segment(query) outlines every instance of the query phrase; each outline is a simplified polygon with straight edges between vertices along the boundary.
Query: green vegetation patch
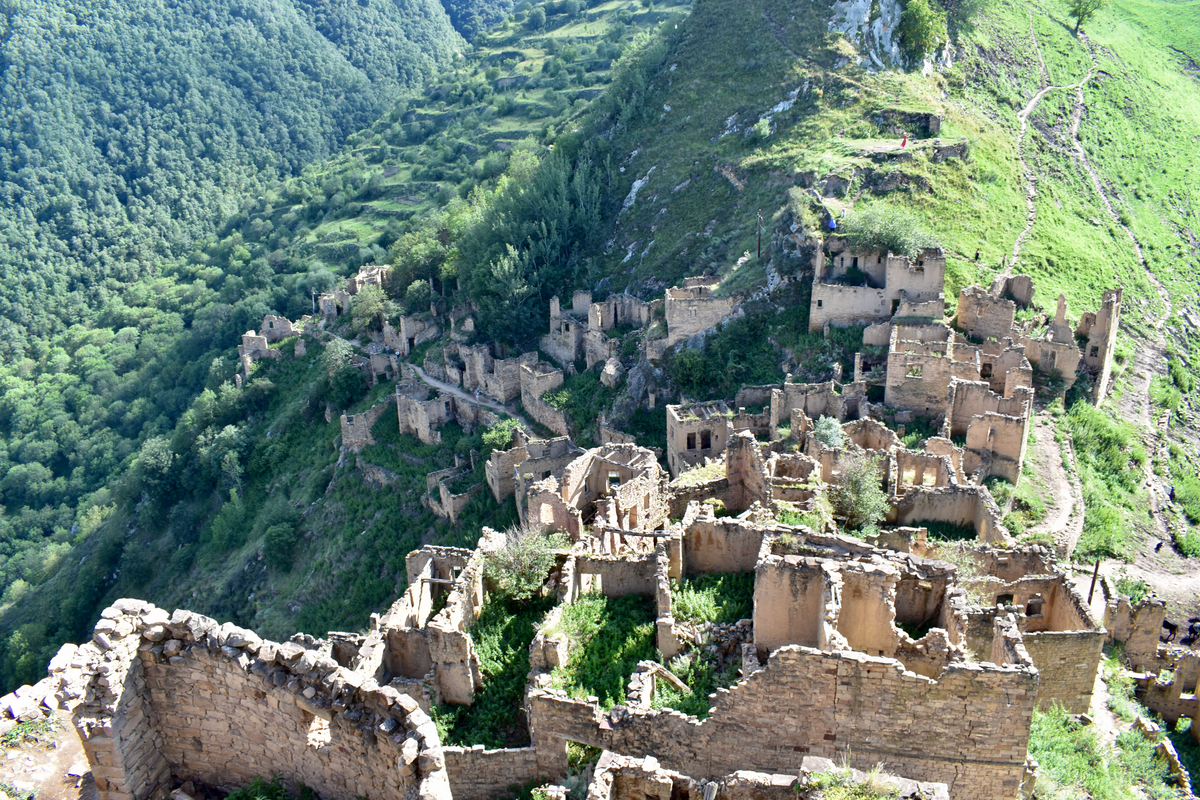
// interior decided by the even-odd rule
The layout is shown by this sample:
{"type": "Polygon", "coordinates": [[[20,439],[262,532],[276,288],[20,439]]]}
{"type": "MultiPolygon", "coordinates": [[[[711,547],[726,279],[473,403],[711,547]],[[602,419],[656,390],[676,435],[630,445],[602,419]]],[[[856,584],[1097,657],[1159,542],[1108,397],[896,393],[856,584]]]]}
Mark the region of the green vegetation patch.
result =
{"type": "Polygon", "coordinates": [[[522,708],[529,666],[529,648],[538,625],[554,602],[548,598],[535,598],[527,602],[513,602],[500,595],[489,594],[483,609],[470,632],[480,663],[484,686],[470,706],[434,706],[433,715],[443,744],[457,746],[483,744],[489,748],[519,747],[528,746],[530,740],[527,724],[522,708]]]}
{"type": "Polygon", "coordinates": [[[594,594],[582,597],[563,607],[559,627],[572,643],[566,665],[556,668],[551,675],[553,687],[564,690],[573,697],[597,696],[604,710],[625,702],[627,682],[638,662],[644,660],[658,660],[655,638],[656,609],[652,598],[629,595],[613,599],[594,594]]]}
{"type": "Polygon", "coordinates": [[[724,624],[750,618],[753,612],[754,572],[740,573],[714,573],[685,577],[680,581],[671,583],[671,603],[672,615],[676,620],[699,624],[707,623],[724,624]]]}
{"type": "Polygon", "coordinates": [[[1086,510],[1083,533],[1074,553],[1075,559],[1088,561],[1105,557],[1127,558],[1131,556],[1130,528],[1127,515],[1136,509],[1148,456],[1138,439],[1137,431],[1130,422],[1115,419],[1108,412],[1081,401],[1074,404],[1063,418],[1072,437],[1081,479],[1086,510]]]}
{"type": "Polygon", "coordinates": [[[1168,767],[1164,761],[1156,757],[1153,743],[1134,730],[1118,734],[1115,747],[1108,749],[1102,743],[1094,727],[1085,725],[1069,715],[1058,706],[1049,711],[1034,711],[1029,743],[1029,754],[1039,762],[1044,774],[1039,780],[1049,784],[1045,791],[1052,792],[1056,789],[1084,790],[1092,800],[1126,800],[1136,788],[1155,800],[1166,800],[1177,796],[1174,787],[1168,784],[1168,767]]]}

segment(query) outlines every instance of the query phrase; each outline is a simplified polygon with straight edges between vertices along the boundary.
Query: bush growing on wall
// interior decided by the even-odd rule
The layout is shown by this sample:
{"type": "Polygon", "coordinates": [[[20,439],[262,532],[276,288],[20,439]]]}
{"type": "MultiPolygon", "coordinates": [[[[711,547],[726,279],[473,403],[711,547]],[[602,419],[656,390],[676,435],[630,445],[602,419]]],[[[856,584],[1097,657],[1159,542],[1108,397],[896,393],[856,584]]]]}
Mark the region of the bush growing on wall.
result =
{"type": "MultiPolygon", "coordinates": [[[[914,258],[924,249],[940,246],[937,238],[927,231],[918,218],[907,208],[879,202],[866,204],[849,212],[839,224],[841,233],[855,250],[885,251],[914,258]]],[[[909,8],[918,3],[925,4],[926,0],[910,0],[909,8]]],[[[942,24],[944,30],[944,17],[942,24]]]]}
{"type": "Polygon", "coordinates": [[[548,534],[537,528],[522,524],[505,530],[506,542],[504,548],[486,555],[485,576],[498,592],[515,602],[525,602],[534,597],[541,588],[555,563],[555,548],[565,545],[563,534],[548,534]]]}

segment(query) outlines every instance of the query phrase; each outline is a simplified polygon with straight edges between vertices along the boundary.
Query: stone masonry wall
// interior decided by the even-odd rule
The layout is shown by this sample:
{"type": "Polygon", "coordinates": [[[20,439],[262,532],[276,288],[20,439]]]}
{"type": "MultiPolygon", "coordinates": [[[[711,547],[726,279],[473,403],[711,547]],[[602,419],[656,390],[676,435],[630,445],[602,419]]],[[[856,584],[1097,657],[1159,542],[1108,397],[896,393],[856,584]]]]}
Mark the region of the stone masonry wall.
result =
{"type": "Polygon", "coordinates": [[[824,652],[792,645],[773,652],[767,665],[731,689],[716,692],[711,715],[703,721],[672,711],[631,711],[621,722],[602,724],[599,709],[548,689],[530,692],[530,725],[539,748],[564,738],[621,753],[654,755],[668,769],[684,770],[696,777],[715,778],[739,768],[781,773],[798,770],[805,755],[848,759],[854,767],[868,768],[883,760],[890,770],[913,779],[948,783],[952,800],[1012,800],[1017,797],[1024,775],[1029,731],[1037,685],[1037,672],[1030,666],[952,665],[935,681],[905,671],[898,661],[849,652],[824,652]]]}
{"type": "Polygon", "coordinates": [[[453,790],[454,800],[488,800],[506,795],[509,787],[520,786],[539,777],[536,749],[530,748],[514,748],[487,750],[482,744],[472,747],[448,747],[443,749],[446,762],[446,768],[453,790]]]}
{"type": "Polygon", "coordinates": [[[359,414],[353,415],[342,414],[340,418],[342,441],[342,447],[354,451],[358,451],[364,447],[375,443],[371,430],[377,421],[395,400],[395,396],[389,396],[386,400],[359,414]]]}
{"type": "Polygon", "coordinates": [[[449,785],[435,725],[413,700],[298,644],[265,642],[254,633],[186,611],[167,612],[140,601],[122,600],[103,613],[92,643],[80,648],[78,659],[88,680],[86,696],[73,718],[96,778],[100,800],[141,800],[167,796],[170,779],[198,781],[225,791],[247,784],[254,776],[277,774],[293,788],[306,784],[323,797],[351,800],[357,797],[433,800],[450,800],[449,785]]]}
{"type": "Polygon", "coordinates": [[[541,400],[542,395],[562,385],[563,375],[561,370],[542,371],[539,367],[522,364],[520,368],[520,393],[522,406],[529,416],[559,436],[569,436],[569,428],[565,414],[541,400]]]}
{"type": "Polygon", "coordinates": [[[1038,707],[1045,711],[1056,702],[1061,703],[1068,713],[1077,714],[1087,713],[1090,705],[1097,671],[1106,634],[1103,630],[1091,631],[1051,631],[1024,634],[1023,642],[1039,672],[1038,707]]]}

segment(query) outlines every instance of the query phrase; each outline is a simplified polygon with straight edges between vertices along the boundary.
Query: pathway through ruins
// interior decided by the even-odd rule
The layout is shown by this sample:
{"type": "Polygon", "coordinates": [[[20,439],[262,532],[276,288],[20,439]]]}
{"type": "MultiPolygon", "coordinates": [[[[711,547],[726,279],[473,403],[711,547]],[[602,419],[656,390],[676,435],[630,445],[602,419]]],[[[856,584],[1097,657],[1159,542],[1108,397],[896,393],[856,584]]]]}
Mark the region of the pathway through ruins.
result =
{"type": "Polygon", "coordinates": [[[407,364],[423,382],[444,393],[453,395],[472,404],[484,407],[496,412],[509,415],[521,423],[530,432],[534,431],[533,426],[512,408],[508,407],[481,395],[477,397],[473,394],[450,384],[433,378],[424,372],[422,368],[414,364],[407,364]]]}
{"type": "Polygon", "coordinates": [[[1044,534],[1052,536],[1059,556],[1065,558],[1073,551],[1083,529],[1083,498],[1070,437],[1065,435],[1061,444],[1056,439],[1057,419],[1049,413],[1042,411],[1035,414],[1031,428],[1033,436],[1027,457],[1032,463],[1036,480],[1043,481],[1044,485],[1039,487],[1039,493],[1046,503],[1046,518],[1029,529],[1029,534],[1044,534]],[[1071,465],[1069,471],[1063,461],[1071,465]]]}

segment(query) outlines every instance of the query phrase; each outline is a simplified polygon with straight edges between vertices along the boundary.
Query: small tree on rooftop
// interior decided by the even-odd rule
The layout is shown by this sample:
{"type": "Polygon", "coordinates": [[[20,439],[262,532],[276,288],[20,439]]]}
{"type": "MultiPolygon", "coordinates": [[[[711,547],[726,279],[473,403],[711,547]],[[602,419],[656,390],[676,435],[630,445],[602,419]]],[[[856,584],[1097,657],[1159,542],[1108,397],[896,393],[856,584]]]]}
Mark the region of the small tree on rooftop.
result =
{"type": "Polygon", "coordinates": [[[855,251],[880,251],[916,258],[923,249],[939,247],[938,239],[929,232],[918,217],[910,209],[881,202],[863,204],[851,210],[839,224],[840,231],[855,251]]]}
{"type": "Polygon", "coordinates": [[[534,597],[540,590],[556,563],[555,549],[566,546],[567,542],[562,533],[547,533],[540,528],[526,524],[512,527],[505,531],[505,546],[485,555],[484,575],[500,594],[515,602],[524,603],[534,597]]]}
{"type": "Polygon", "coordinates": [[[814,426],[813,435],[816,440],[827,447],[835,449],[841,448],[844,442],[844,434],[841,425],[836,419],[822,415],[814,426]]]}
{"type": "Polygon", "coordinates": [[[843,462],[843,473],[841,482],[831,487],[829,493],[836,515],[843,519],[846,530],[857,531],[876,525],[885,518],[888,506],[887,496],[883,488],[878,460],[863,453],[856,453],[843,462]]]}

